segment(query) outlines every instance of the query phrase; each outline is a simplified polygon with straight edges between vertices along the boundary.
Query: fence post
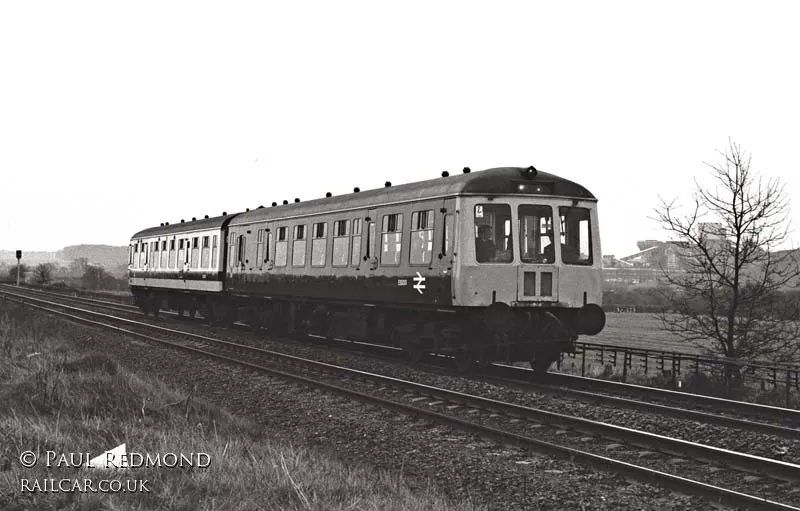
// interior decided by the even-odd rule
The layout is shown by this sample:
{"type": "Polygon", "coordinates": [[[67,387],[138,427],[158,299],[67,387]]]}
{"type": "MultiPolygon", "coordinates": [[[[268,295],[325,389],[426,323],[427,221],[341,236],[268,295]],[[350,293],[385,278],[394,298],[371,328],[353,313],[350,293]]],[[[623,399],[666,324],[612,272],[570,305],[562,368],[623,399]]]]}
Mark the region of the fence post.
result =
{"type": "Polygon", "coordinates": [[[790,404],[790,399],[791,377],[791,372],[790,374],[791,369],[787,366],[786,371],[786,383],[785,400],[785,404],[786,408],[789,408],[790,404]]]}
{"type": "Polygon", "coordinates": [[[627,379],[627,372],[629,360],[629,356],[632,354],[627,350],[624,352],[623,367],[622,382],[625,383],[627,379]]]}
{"type": "Polygon", "coordinates": [[[586,353],[586,349],[584,346],[582,349],[582,357],[581,372],[581,376],[585,378],[585,369],[586,353]]]}
{"type": "Polygon", "coordinates": [[[672,387],[674,391],[678,388],[677,383],[677,376],[680,369],[680,353],[673,353],[672,360],[672,387]]]}

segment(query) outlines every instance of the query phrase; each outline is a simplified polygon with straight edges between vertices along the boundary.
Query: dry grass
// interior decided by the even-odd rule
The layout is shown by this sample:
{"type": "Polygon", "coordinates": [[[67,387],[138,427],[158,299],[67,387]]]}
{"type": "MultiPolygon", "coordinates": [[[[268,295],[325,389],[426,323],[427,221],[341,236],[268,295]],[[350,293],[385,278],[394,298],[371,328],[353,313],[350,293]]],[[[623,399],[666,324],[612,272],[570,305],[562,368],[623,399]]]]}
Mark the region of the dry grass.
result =
{"type": "Polygon", "coordinates": [[[76,344],[69,341],[64,326],[46,317],[0,301],[0,509],[134,510],[147,509],[206,510],[242,510],[265,509],[307,510],[394,509],[427,510],[469,509],[465,503],[450,504],[438,494],[412,492],[400,477],[387,473],[375,473],[364,468],[350,467],[312,451],[271,441],[268,434],[220,409],[169,389],[163,382],[140,378],[119,368],[115,362],[102,354],[76,352],[76,344]],[[126,442],[128,451],[153,454],[205,452],[212,462],[208,468],[135,468],[113,472],[112,478],[148,480],[149,492],[105,494],[101,493],[22,493],[21,479],[103,479],[95,469],[46,467],[41,457],[47,452],[98,454],[126,442]],[[25,469],[18,460],[21,453],[29,449],[40,454],[37,466],[25,469]]]}
{"type": "Polygon", "coordinates": [[[700,349],[692,344],[682,341],[668,331],[663,330],[661,322],[656,313],[610,312],[606,315],[607,320],[605,328],[600,334],[590,337],[582,337],[581,341],[618,346],[667,351],[677,351],[687,353],[700,353],[700,349]]]}

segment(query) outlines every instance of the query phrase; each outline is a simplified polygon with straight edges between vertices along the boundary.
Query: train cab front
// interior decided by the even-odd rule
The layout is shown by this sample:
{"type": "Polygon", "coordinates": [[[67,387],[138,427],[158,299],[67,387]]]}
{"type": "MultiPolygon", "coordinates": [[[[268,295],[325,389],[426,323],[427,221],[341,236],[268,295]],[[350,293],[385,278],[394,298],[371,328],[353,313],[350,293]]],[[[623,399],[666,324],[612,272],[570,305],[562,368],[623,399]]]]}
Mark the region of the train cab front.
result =
{"type": "Polygon", "coordinates": [[[515,361],[531,361],[535,368],[544,370],[564,352],[572,352],[578,335],[593,335],[601,331],[605,323],[605,316],[601,306],[601,257],[596,203],[595,199],[516,194],[507,196],[466,197],[460,209],[462,213],[461,226],[465,231],[455,292],[457,302],[475,312],[482,310],[483,350],[492,360],[515,361]]]}

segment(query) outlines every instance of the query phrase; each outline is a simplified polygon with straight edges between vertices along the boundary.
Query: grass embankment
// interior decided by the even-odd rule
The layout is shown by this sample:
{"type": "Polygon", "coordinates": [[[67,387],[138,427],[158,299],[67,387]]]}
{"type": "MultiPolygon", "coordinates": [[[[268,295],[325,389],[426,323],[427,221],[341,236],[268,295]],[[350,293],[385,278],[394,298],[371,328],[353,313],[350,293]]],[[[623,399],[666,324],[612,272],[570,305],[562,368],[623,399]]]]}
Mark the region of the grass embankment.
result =
{"type": "Polygon", "coordinates": [[[162,382],[141,378],[120,368],[116,362],[102,354],[80,351],[79,328],[0,300],[0,509],[131,510],[135,509],[236,510],[269,509],[407,509],[430,510],[463,509],[469,506],[449,504],[437,494],[414,494],[399,476],[350,467],[315,452],[273,441],[257,427],[192,397],[171,390],[162,382]],[[61,454],[75,453],[75,459],[66,461],[67,465],[81,465],[78,453],[90,453],[93,457],[125,442],[128,451],[152,455],[206,453],[211,464],[206,468],[130,468],[126,470],[104,470],[58,466],[61,454]],[[100,493],[22,491],[51,486],[83,484],[89,478],[97,488],[101,480],[120,480],[122,489],[136,488],[136,492],[100,493]],[[27,450],[38,454],[38,462],[31,468],[23,466],[19,457],[27,450]],[[146,480],[147,492],[128,481],[146,480]],[[58,455],[47,468],[48,451],[58,455]]]}

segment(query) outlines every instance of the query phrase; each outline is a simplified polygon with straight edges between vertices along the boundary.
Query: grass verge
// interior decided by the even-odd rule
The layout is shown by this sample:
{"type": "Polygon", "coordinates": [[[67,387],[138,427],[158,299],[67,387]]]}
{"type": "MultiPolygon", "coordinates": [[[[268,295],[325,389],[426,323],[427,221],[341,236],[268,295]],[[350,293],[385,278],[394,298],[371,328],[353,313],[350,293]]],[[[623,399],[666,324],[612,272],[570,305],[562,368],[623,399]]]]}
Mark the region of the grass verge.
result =
{"type": "Polygon", "coordinates": [[[432,510],[471,509],[467,503],[451,503],[432,491],[413,492],[399,475],[346,465],[317,452],[271,440],[269,433],[195,397],[171,390],[164,382],[128,373],[105,354],[83,351],[73,326],[14,304],[0,301],[0,509],[132,510],[151,509],[199,510],[308,509],[393,509],[432,510]],[[124,470],[91,469],[83,466],[88,459],[125,442],[128,453],[135,452],[169,463],[166,454],[206,453],[211,464],[204,468],[135,467],[124,470]],[[86,480],[92,481],[90,488],[117,488],[116,484],[100,482],[119,480],[119,492],[73,491],[87,489],[86,480]],[[38,457],[33,467],[23,466],[20,456],[30,450],[38,457]],[[43,491],[52,488],[72,491],[43,491]]]}

